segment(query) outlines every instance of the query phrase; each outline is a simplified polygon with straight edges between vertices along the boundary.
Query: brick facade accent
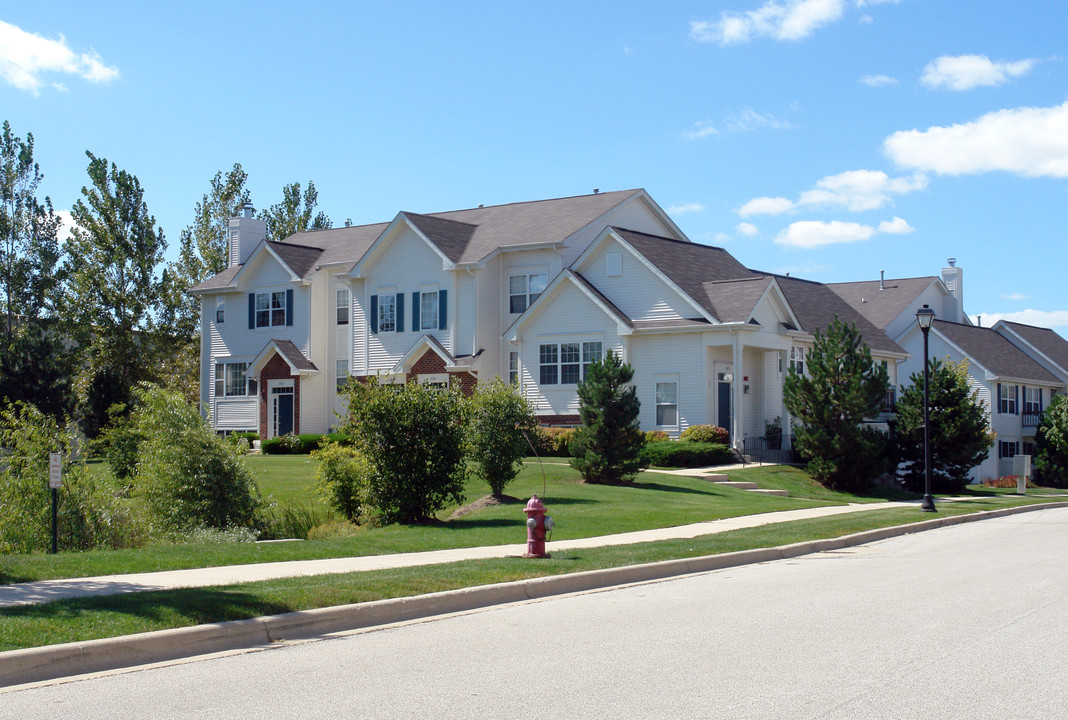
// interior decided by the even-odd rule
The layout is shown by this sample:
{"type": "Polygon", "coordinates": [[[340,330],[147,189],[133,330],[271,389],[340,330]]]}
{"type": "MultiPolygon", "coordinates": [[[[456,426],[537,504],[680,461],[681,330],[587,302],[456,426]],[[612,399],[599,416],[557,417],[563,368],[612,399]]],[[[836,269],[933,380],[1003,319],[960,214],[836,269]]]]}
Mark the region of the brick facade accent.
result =
{"type": "Polygon", "coordinates": [[[541,427],[555,427],[559,426],[564,427],[578,426],[583,424],[579,415],[540,415],[536,417],[541,427]]]}
{"type": "MultiPolygon", "coordinates": [[[[449,372],[444,359],[432,350],[428,349],[412,366],[410,371],[406,373],[406,383],[413,383],[418,381],[418,374],[448,374],[450,388],[457,389],[465,396],[469,396],[473,394],[478,383],[477,376],[469,372],[449,372]]],[[[364,381],[373,376],[356,376],[359,381],[364,381]]]]}
{"type": "Polygon", "coordinates": [[[294,403],[293,432],[297,435],[300,431],[300,396],[301,388],[300,377],[291,373],[289,365],[277,352],[266,364],[259,374],[259,433],[261,438],[266,439],[270,428],[269,421],[270,400],[268,386],[268,380],[294,379],[294,403]]]}

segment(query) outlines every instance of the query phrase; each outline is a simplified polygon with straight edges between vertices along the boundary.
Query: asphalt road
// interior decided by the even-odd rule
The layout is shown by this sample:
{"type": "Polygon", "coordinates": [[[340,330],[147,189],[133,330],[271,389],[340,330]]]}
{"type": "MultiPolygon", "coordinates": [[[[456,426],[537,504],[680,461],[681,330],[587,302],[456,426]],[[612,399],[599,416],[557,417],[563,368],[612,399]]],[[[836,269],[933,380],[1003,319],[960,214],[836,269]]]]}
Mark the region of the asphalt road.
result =
{"type": "Polygon", "coordinates": [[[960,525],[839,551],[629,587],[500,607],[313,641],[0,693],[0,716],[7,718],[426,718],[620,718],[1063,718],[1068,710],[1068,509],[1053,509],[960,525]]]}

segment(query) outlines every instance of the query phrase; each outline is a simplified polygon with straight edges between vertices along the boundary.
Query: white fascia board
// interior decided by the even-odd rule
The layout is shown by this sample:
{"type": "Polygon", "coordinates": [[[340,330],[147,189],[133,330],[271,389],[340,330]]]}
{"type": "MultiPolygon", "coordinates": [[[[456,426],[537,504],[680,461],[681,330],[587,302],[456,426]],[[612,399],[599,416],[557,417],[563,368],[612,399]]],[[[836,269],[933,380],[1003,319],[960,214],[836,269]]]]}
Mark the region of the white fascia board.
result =
{"type": "Polygon", "coordinates": [[[605,228],[578,258],[570,266],[576,271],[581,271],[582,266],[590,260],[600,246],[608,242],[608,238],[615,240],[652,273],[669,287],[701,317],[713,324],[723,324],[716,318],[712,316],[691,297],[679,287],[646,258],[620,236],[611,226],[605,228]]]}
{"type": "Polygon", "coordinates": [[[543,309],[559,291],[565,281],[578,289],[609,317],[617,323],[618,334],[622,336],[634,333],[634,328],[629,325],[613,310],[607,306],[582,283],[575,278],[573,272],[566,267],[562,272],[558,274],[541,295],[507,329],[501,336],[510,342],[516,342],[521,328],[540,313],[543,309]]]}
{"type": "Polygon", "coordinates": [[[359,261],[355,264],[348,275],[353,278],[362,278],[365,270],[376,260],[402,228],[406,227],[411,230],[441,258],[444,270],[454,269],[455,264],[432,242],[425,235],[415,224],[411,222],[404,211],[398,213],[393,220],[374,242],[359,261]]]}

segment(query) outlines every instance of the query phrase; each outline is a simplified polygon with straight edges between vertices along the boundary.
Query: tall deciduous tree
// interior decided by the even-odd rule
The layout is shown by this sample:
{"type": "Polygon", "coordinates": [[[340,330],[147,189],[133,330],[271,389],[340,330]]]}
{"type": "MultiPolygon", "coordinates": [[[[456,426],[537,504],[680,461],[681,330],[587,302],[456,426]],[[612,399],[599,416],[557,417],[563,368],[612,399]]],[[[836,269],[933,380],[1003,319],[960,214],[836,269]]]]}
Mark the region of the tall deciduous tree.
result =
{"type": "MultiPolygon", "coordinates": [[[[968,385],[966,361],[942,363],[938,358],[931,358],[928,365],[931,469],[932,493],[958,493],[967,485],[969,471],[986,459],[994,439],[988,429],[986,405],[968,385]]],[[[912,373],[910,386],[904,390],[896,408],[895,428],[905,484],[913,492],[923,492],[925,488],[924,461],[924,423],[923,372],[912,373]]]]}
{"type": "Polygon", "coordinates": [[[582,423],[571,440],[571,465],[579,471],[587,483],[617,484],[631,481],[643,464],[640,455],[645,440],[639,428],[640,403],[634,387],[630,383],[634,370],[617,355],[609,351],[603,359],[588,366],[585,379],[577,385],[582,423]]]}
{"type": "Polygon", "coordinates": [[[331,222],[328,216],[321,211],[315,214],[318,194],[313,182],[310,180],[302,196],[300,182],[295,182],[283,187],[283,201],[272,206],[258,215],[267,222],[266,240],[279,241],[298,232],[330,228],[331,222]]]}
{"type": "Polygon", "coordinates": [[[812,350],[808,353],[807,375],[797,374],[792,367],[784,383],[784,401],[787,408],[800,423],[794,430],[794,446],[808,462],[808,470],[816,480],[833,489],[852,491],[864,490],[886,469],[885,452],[887,445],[887,436],[862,423],[878,414],[888,388],[888,372],[881,366],[874,366],[869,347],[864,343],[854,324],[847,325],[836,317],[824,334],[817,330],[812,350]]]}
{"type": "Polygon", "coordinates": [[[1055,395],[1045,411],[1036,434],[1036,443],[1034,464],[1038,479],[1044,484],[1060,487],[1068,486],[1068,398],[1064,395],[1055,395]]]}
{"type": "Polygon", "coordinates": [[[33,156],[34,140],[31,133],[23,140],[15,135],[5,120],[0,138],[0,304],[3,321],[0,325],[0,398],[34,403],[43,411],[57,418],[67,414],[70,396],[69,369],[55,311],[61,275],[59,264],[61,249],[58,237],[60,222],[48,197],[39,203],[36,193],[43,176],[33,156]]]}
{"type": "Polygon", "coordinates": [[[158,228],[144,201],[142,188],[136,177],[88,151],[90,185],[82,189],[83,198],[77,201],[72,212],[76,225],[69,243],[70,257],[66,311],[74,321],[74,334],[85,356],[79,383],[83,429],[93,438],[107,419],[107,409],[116,402],[129,403],[134,383],[157,378],[154,363],[158,356],[154,331],[157,325],[153,312],[161,298],[163,281],[156,271],[162,260],[166,244],[162,229],[158,228]]]}

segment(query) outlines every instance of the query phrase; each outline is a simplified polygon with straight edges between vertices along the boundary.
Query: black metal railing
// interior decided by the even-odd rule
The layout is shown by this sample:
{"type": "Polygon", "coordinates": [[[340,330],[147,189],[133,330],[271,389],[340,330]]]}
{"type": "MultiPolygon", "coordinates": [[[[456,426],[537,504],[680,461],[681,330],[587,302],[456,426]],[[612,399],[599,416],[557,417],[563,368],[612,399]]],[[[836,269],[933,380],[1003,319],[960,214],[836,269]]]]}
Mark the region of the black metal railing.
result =
{"type": "Polygon", "coordinates": [[[801,461],[792,445],[793,436],[774,434],[756,437],[745,437],[742,442],[742,448],[741,453],[744,463],[769,464],[795,464],[801,461]]]}

